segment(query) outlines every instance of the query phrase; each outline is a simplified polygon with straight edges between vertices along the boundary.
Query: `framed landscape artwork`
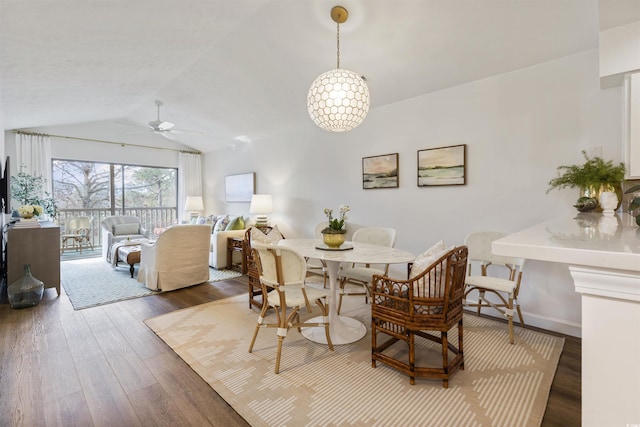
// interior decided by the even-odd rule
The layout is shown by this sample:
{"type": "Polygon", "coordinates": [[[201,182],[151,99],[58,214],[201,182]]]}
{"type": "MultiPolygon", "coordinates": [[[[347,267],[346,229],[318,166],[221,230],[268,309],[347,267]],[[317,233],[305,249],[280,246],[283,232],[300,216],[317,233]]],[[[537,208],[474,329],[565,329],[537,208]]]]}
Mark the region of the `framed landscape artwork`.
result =
{"type": "Polygon", "coordinates": [[[394,188],[398,188],[399,184],[398,170],[399,158],[399,153],[389,154],[362,158],[363,180],[363,189],[394,188]]]}
{"type": "Polygon", "coordinates": [[[225,177],[225,202],[250,202],[255,190],[255,172],[245,174],[231,175],[225,177]]]}
{"type": "Polygon", "coordinates": [[[462,185],[466,185],[466,144],[429,149],[419,150],[417,162],[418,164],[417,176],[418,180],[418,187],[429,186],[462,185]]]}

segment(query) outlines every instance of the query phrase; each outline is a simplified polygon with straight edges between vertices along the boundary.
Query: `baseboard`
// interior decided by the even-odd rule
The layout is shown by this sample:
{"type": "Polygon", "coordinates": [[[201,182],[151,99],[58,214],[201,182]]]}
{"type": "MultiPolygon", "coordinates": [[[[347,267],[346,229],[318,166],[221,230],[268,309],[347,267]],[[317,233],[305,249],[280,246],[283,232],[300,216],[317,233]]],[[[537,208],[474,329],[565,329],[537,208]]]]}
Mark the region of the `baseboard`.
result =
{"type": "MultiPolygon", "coordinates": [[[[581,325],[574,322],[570,322],[562,319],[558,319],[539,315],[523,311],[522,312],[526,326],[530,326],[567,335],[575,337],[581,338],[581,325]]],[[[491,308],[482,308],[482,314],[501,320],[506,320],[505,316],[499,313],[495,310],[491,308]]],[[[476,314],[476,309],[474,308],[464,309],[471,314],[476,314]]],[[[514,318],[514,325],[519,325],[517,314],[514,318]]]]}

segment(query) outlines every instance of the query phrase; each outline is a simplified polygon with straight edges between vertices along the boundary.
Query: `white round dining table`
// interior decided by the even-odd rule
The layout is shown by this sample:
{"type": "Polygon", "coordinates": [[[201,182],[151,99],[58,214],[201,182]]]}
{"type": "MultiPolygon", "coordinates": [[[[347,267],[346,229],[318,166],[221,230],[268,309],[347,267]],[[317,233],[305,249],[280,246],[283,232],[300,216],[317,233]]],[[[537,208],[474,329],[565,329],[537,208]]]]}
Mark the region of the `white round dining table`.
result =
{"type": "MultiPolygon", "coordinates": [[[[295,250],[304,257],[323,260],[326,264],[330,282],[329,325],[331,341],[335,345],[352,343],[357,341],[366,335],[366,326],[356,319],[346,316],[337,314],[338,288],[338,271],[341,263],[395,264],[412,262],[415,257],[412,253],[402,250],[383,246],[349,241],[344,243],[341,250],[335,250],[317,249],[324,246],[321,240],[313,239],[281,239],[278,244],[295,250]]],[[[323,328],[304,328],[302,332],[303,336],[312,341],[327,344],[326,336],[323,328]]]]}

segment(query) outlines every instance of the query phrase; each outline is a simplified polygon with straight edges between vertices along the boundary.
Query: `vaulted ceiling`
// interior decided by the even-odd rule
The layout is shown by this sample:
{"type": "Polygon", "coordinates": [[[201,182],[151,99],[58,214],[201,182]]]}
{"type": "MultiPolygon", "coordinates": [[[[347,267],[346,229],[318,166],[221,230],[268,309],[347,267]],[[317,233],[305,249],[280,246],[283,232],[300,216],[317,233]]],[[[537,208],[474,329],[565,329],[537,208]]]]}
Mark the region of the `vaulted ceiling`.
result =
{"type": "Polygon", "coordinates": [[[349,0],[332,2],[322,0],[44,0],[40,1],[0,0],[0,85],[5,129],[31,129],[77,137],[189,147],[205,152],[248,141],[256,141],[303,127],[314,127],[306,111],[306,93],[315,76],[336,66],[336,26],[329,16],[331,7],[339,3],[349,9],[349,20],[340,26],[341,66],[366,76],[373,108],[598,47],[599,25],[615,26],[626,20],[640,20],[639,0],[349,0]],[[163,100],[160,117],[176,124],[172,142],[147,129],[147,122],[157,119],[155,100],[163,100]],[[599,2],[605,5],[604,21],[599,23],[599,2]]]}

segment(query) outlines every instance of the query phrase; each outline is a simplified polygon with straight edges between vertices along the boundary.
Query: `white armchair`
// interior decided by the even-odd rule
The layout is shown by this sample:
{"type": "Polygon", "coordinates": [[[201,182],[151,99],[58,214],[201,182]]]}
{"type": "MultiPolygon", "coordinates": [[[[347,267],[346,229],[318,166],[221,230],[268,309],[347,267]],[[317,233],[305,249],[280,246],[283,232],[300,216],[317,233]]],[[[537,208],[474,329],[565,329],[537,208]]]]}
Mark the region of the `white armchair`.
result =
{"type": "Polygon", "coordinates": [[[137,280],[148,288],[154,290],[168,291],[202,283],[209,280],[209,267],[208,262],[211,225],[177,225],[168,229],[158,237],[158,240],[152,243],[142,243],[140,265],[137,280]]]}
{"type": "Polygon", "coordinates": [[[113,244],[125,240],[148,238],[148,234],[147,230],[143,229],[139,218],[132,216],[111,216],[102,220],[102,255],[104,260],[111,263],[111,248],[113,244]]]}

